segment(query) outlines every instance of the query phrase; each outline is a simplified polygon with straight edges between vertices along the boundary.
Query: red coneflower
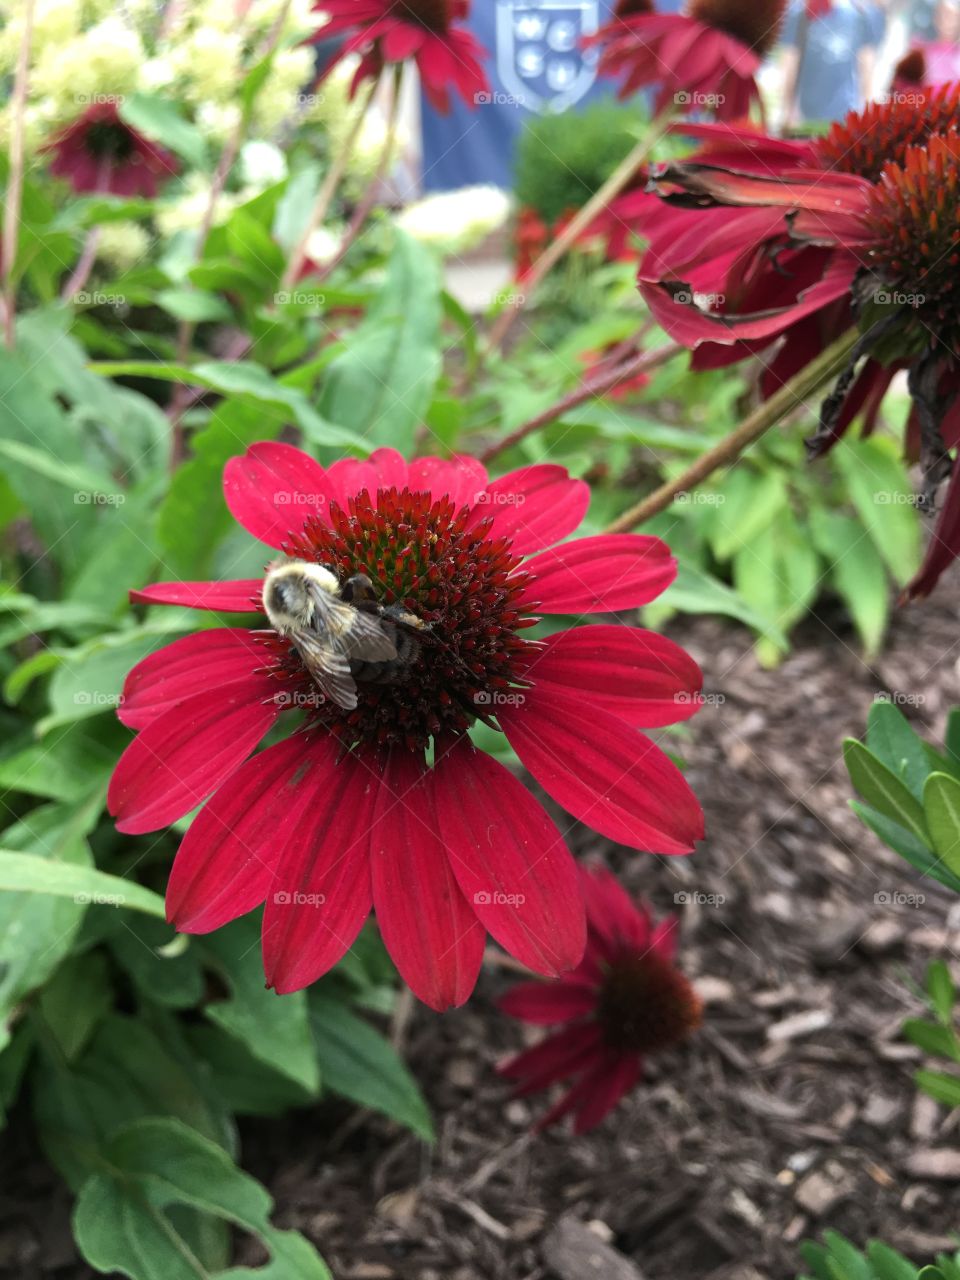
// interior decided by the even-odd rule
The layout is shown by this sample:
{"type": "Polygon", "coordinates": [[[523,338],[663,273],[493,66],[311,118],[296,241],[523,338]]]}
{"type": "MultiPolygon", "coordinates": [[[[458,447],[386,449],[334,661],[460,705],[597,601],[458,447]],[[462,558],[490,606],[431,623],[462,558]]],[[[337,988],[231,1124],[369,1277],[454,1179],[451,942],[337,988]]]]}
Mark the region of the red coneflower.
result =
{"type": "Polygon", "coordinates": [[[160,183],[176,174],[179,167],[174,155],[150,141],[122,120],[115,102],[92,104],[78,119],[58,133],[43,149],[54,156],[49,170],[56,176],[65,178],[77,193],[101,192],[124,196],[155,197],[160,183]]]}
{"type": "Polygon", "coordinates": [[[471,108],[490,90],[481,62],[487,52],[473,34],[458,24],[469,15],[469,0],[317,0],[314,10],[327,14],[331,20],[318,31],[313,41],[350,33],[336,55],[324,70],[324,76],[342,59],[356,53],[362,57],[353,82],[352,93],[363,80],[378,77],[385,63],[398,63],[414,58],[425,93],[436,110],[446,113],[449,109],[449,89],[454,88],[471,108]]]}
{"type": "Polygon", "coordinates": [[[741,0],[691,0],[687,14],[659,14],[651,3],[625,3],[588,43],[601,49],[599,73],[623,80],[618,93],[622,99],[647,86],[658,85],[656,111],[675,106],[687,111],[713,110],[718,118],[731,120],[746,116],[760,95],[755,78],[764,57],[776,43],[786,6],[786,0],[759,0],[750,6],[741,0]]]}
{"type": "Polygon", "coordinates": [[[528,982],[511,989],[499,1004],[510,1015],[532,1024],[564,1024],[533,1047],[502,1065],[500,1073],[517,1082],[515,1092],[521,1096],[541,1091],[561,1081],[571,1084],[564,1096],[537,1122],[540,1130],[573,1113],[575,1134],[596,1126],[638,1082],[647,1056],[678,1044],[701,1023],[702,1003],[686,978],[675,966],[677,917],[655,924],[644,904],[635,904],[609,871],[580,869],[587,916],[587,946],[579,968],[555,983],[528,982]]]}
{"type": "MultiPolygon", "coordinates": [[[[953,402],[960,385],[955,339],[960,327],[952,280],[958,257],[955,185],[958,179],[956,124],[960,123],[960,89],[949,86],[920,95],[898,95],[853,114],[812,145],[815,165],[787,164],[771,176],[702,162],[664,166],[654,175],[666,199],[687,207],[672,210],[682,224],[670,223],[671,241],[661,228],[641,268],[641,286],[660,323],[678,340],[696,349],[695,364],[701,368],[726,364],[781,342],[761,381],[764,393],[770,395],[854,323],[864,331],[850,368],[826,402],[820,431],[810,445],[816,454],[830,447],[862,410],[867,431],[872,429],[884,395],[898,369],[909,369],[914,405],[907,441],[917,444],[926,469],[928,498],[949,467],[947,451],[958,443],[960,424],[953,402]]],[[[955,480],[921,572],[908,588],[909,596],[925,595],[960,548],[960,517],[953,515],[955,480]]]]}
{"type": "MultiPolygon", "coordinates": [[[[478,720],[500,729],[533,776],[570,813],[622,844],[666,853],[685,854],[702,834],[702,811],[680,772],[641,730],[685,719],[698,708],[699,668],[677,645],[639,628],[600,626],[560,631],[540,643],[525,638],[538,615],[606,613],[639,607],[658,596],[676,575],[675,561],[659,539],[637,535],[588,537],[554,546],[578,527],[589,503],[589,488],[556,465],[531,465],[488,483],[484,467],[473,459],[404,458],[389,448],[325,468],[293,446],[261,442],[227,464],[223,481],[227,506],[247,532],[293,559],[326,566],[342,586],[357,573],[368,575],[380,607],[399,606],[425,625],[410,663],[397,670],[356,673],[356,708],[345,710],[323,696],[291,640],[258,622],[254,629],[206,630],[179,640],[138,664],[127,679],[119,715],[139,733],[117,765],[108,802],[122,832],[141,833],[164,827],[211,796],[183,839],[167,889],[168,916],[182,932],[208,932],[264,903],[263,946],[267,982],[282,993],[304,987],[332,967],[350,946],[373,905],[387,948],[414,993],[437,1009],[461,1003],[474,987],[487,931],[528,967],[551,976],[578,963],[584,946],[584,918],[573,859],[548,815],[510,771],[473,745],[467,731],[478,720]],[[247,758],[285,710],[306,715],[294,735],[247,758]]],[[[132,593],[135,601],[262,615],[262,579],[228,582],[164,583],[132,593]]]]}

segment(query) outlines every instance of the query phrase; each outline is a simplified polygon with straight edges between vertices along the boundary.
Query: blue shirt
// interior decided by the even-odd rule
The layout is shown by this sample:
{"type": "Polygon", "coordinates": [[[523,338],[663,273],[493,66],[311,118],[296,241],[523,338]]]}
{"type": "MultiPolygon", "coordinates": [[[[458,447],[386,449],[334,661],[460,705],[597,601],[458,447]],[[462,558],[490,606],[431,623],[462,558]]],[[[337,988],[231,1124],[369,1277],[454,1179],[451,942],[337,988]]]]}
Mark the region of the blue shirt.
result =
{"type": "MultiPolygon", "coordinates": [[[[491,183],[507,189],[513,186],[515,145],[519,134],[532,115],[549,111],[566,112],[616,92],[617,82],[597,77],[597,52],[582,50],[579,42],[613,17],[614,0],[473,0],[467,26],[490,53],[484,65],[490,84],[490,100],[470,107],[454,96],[449,116],[440,116],[422,97],[423,183],[427,191],[448,190],[479,183],[491,183]]],[[[684,0],[662,0],[657,9],[678,12],[684,0]]]]}
{"type": "MultiPolygon", "coordinates": [[[[833,121],[862,106],[858,64],[858,56],[863,49],[875,46],[882,40],[885,20],[880,7],[868,0],[833,0],[831,10],[822,17],[808,24],[798,90],[798,105],[803,119],[811,121],[833,121]]],[[[800,20],[804,7],[802,0],[793,0],[784,25],[783,40],[789,46],[797,47],[800,31],[800,20]]]]}

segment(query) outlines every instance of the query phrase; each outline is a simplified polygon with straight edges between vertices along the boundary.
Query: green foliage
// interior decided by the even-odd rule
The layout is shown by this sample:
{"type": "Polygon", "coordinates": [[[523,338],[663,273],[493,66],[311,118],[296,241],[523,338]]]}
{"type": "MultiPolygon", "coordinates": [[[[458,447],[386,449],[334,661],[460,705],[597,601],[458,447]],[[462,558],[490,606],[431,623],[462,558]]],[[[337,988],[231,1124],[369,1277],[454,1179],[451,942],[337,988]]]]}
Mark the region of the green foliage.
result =
{"type": "Polygon", "coordinates": [[[811,1241],[804,1242],[799,1248],[807,1270],[798,1280],[960,1280],[960,1253],[952,1256],[941,1253],[933,1264],[919,1267],[881,1241],[871,1240],[862,1253],[848,1240],[835,1231],[825,1231],[822,1244],[811,1241]]]}
{"type": "Polygon", "coordinates": [[[515,196],[519,206],[533,208],[548,224],[582,206],[603,184],[616,167],[630,152],[644,128],[644,118],[634,106],[626,107],[610,102],[596,103],[577,114],[576,127],[572,127],[569,115],[549,113],[533,118],[521,135],[518,143],[516,161],[515,196]]]}

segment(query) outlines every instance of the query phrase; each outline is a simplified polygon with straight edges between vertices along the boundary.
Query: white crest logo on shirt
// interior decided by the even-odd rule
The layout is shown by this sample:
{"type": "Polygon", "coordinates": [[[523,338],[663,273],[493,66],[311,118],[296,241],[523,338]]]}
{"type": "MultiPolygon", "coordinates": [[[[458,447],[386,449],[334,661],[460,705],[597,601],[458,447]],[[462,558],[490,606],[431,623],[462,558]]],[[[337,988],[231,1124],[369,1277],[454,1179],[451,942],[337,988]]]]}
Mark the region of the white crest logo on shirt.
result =
{"type": "Polygon", "coordinates": [[[533,112],[563,112],[583,98],[596,81],[598,56],[596,50],[582,49],[582,37],[594,34],[600,26],[600,0],[497,0],[496,57],[497,72],[504,88],[518,104],[533,112]]]}

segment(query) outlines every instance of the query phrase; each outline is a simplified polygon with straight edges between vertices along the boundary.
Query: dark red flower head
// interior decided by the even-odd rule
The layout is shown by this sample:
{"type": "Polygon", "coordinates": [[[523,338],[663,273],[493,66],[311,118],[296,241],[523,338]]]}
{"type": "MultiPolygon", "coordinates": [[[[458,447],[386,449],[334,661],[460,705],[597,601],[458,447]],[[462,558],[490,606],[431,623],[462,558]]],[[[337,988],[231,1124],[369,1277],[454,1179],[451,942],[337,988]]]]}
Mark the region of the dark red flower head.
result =
{"type": "Polygon", "coordinates": [[[927,81],[926,57],[922,48],[915,48],[906,53],[895,66],[893,74],[893,90],[924,86],[927,81]]]}
{"type": "Polygon", "coordinates": [[[932,135],[941,133],[960,125],[960,85],[953,84],[932,89],[925,95],[891,95],[885,102],[868,104],[863,110],[849,113],[844,121],[834,123],[826,135],[814,143],[819,164],[824,170],[853,174],[876,183],[888,162],[902,163],[908,148],[924,142],[932,135]]]}
{"type": "Polygon", "coordinates": [[[510,771],[471,744],[470,730],[480,722],[501,731],[543,788],[574,815],[621,843],[679,855],[702,834],[702,813],[680,772],[641,730],[687,718],[698,708],[699,670],[676,644],[631,627],[583,626],[530,641],[530,628],[540,614],[587,614],[636,608],[660,594],[675,576],[675,563],[662,542],[635,534],[568,540],[585,515],[590,490],[556,465],[529,466],[492,481],[473,459],[404,458],[389,448],[325,468],[291,445],[261,442],[227,464],[223,488],[229,509],[250,534],[285,556],[268,573],[313,570],[335,622],[276,601],[262,579],[215,583],[165,583],[134,593],[134,600],[255,615],[254,629],[222,628],[191,634],[144,660],[128,676],[119,717],[138,732],[110,781],[109,803],[120,830],[138,834],[166,826],[209,798],[182,841],[167,888],[168,917],[184,932],[207,932],[264,903],[263,946],[268,983],[283,992],[306,986],[343,957],[373,905],[386,946],[414,993],[438,1009],[464,1001],[476,981],[487,931],[536,972],[554,975],[578,963],[584,946],[584,916],[573,859],[548,815],[510,771]],[[296,722],[293,735],[251,756],[262,739],[289,712],[296,722]],[[392,645],[387,653],[356,655],[349,637],[368,632],[392,645]]]}
{"type": "Polygon", "coordinates": [[[652,0],[617,0],[615,8],[615,14],[617,18],[622,19],[641,14],[653,12],[655,7],[652,0]]]}
{"type": "Polygon", "coordinates": [[[675,967],[676,917],[655,925],[646,906],[633,902],[609,871],[581,869],[581,882],[586,903],[588,931],[585,956],[579,968],[555,983],[529,982],[515,987],[500,1001],[503,1011],[533,1024],[564,1024],[536,1045],[501,1066],[501,1073],[516,1082],[517,1095],[539,1092],[558,1082],[569,1082],[569,1090],[537,1123],[541,1129],[573,1113],[575,1132],[581,1133],[599,1123],[640,1078],[645,1057],[676,1046],[698,1027],[702,1019],[702,1004],[687,978],[675,967]]]}
{"type": "Polygon", "coordinates": [[[347,35],[339,50],[323,71],[325,76],[343,59],[356,53],[362,57],[351,90],[352,94],[364,79],[377,79],[386,63],[401,63],[412,58],[416,63],[423,88],[434,107],[445,114],[449,109],[449,91],[454,88],[470,107],[482,101],[490,88],[481,63],[487,53],[477,39],[460,23],[469,15],[469,0],[317,0],[314,9],[329,16],[329,22],[319,29],[313,41],[347,35]]]}
{"type": "Polygon", "coordinates": [[[622,80],[619,95],[622,99],[649,85],[659,86],[655,108],[714,113],[718,118],[730,120],[746,116],[759,95],[755,77],[763,57],[775,43],[787,0],[760,0],[749,6],[738,0],[692,0],[688,14],[658,13],[650,4],[626,5],[586,43],[600,48],[600,73],[622,80]]]}
{"type": "Polygon", "coordinates": [[[79,118],[56,135],[44,149],[52,154],[51,173],[68,180],[76,193],[101,192],[124,196],[155,197],[159,184],[178,172],[178,163],[171,153],[151,142],[123,121],[114,102],[92,104],[79,118]]]}

